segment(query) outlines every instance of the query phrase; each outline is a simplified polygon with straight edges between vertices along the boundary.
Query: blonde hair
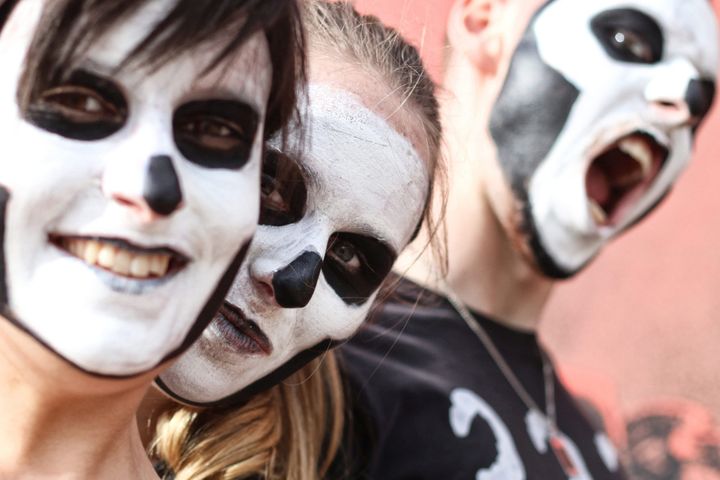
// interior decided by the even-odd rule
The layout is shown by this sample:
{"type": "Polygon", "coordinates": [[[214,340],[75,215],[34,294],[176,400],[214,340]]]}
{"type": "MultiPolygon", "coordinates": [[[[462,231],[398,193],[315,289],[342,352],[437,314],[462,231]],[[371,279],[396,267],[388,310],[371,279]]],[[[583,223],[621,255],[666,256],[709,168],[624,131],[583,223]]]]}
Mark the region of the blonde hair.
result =
{"type": "MultiPolygon", "coordinates": [[[[259,477],[265,480],[317,480],[325,475],[339,450],[344,426],[344,409],[343,390],[338,367],[333,352],[328,352],[323,358],[315,360],[282,383],[258,395],[242,407],[199,411],[179,406],[165,413],[159,421],[151,454],[166,465],[176,480],[239,480],[259,477]]],[[[326,52],[335,52],[340,57],[367,69],[386,82],[390,90],[401,98],[404,110],[413,115],[422,126],[427,148],[430,177],[428,200],[423,216],[432,237],[435,230],[429,204],[435,183],[445,170],[439,167],[441,131],[434,84],[425,71],[419,53],[394,30],[385,26],[374,16],[360,15],[350,4],[307,0],[303,6],[303,15],[309,41],[326,52]]]]}
{"type": "Polygon", "coordinates": [[[305,480],[322,478],[328,470],[340,445],[343,429],[343,390],[336,360],[331,351],[323,358],[314,360],[282,383],[255,396],[244,407],[198,410],[178,405],[162,414],[158,421],[155,440],[151,446],[151,456],[162,462],[177,480],[233,480],[259,477],[268,480],[305,480]]]}
{"type": "Polygon", "coordinates": [[[302,14],[310,50],[316,49],[325,52],[335,52],[337,56],[353,63],[361,69],[370,70],[373,76],[384,80],[392,94],[401,99],[401,105],[423,128],[429,175],[428,198],[422,217],[427,233],[427,243],[421,250],[430,247],[441,274],[445,274],[447,261],[444,251],[445,240],[440,233],[446,205],[446,170],[440,150],[442,133],[438,101],[436,97],[436,86],[426,70],[418,50],[410,44],[395,29],[385,26],[376,16],[359,14],[350,3],[318,0],[305,0],[302,14]],[[439,201],[432,205],[432,198],[439,201]]]}

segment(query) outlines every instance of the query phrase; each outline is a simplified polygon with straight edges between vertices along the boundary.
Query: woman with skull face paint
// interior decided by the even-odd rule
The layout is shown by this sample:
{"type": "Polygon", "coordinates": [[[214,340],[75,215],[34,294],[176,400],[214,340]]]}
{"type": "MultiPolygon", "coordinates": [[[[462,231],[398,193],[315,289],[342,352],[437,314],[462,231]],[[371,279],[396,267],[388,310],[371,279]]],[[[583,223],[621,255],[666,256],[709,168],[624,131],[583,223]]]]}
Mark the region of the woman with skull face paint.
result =
{"type": "Polygon", "coordinates": [[[613,238],[638,223],[663,198],[689,161],[695,131],[713,103],[719,38],[714,13],[708,0],[455,0],[451,9],[447,31],[451,46],[441,104],[446,152],[450,165],[447,217],[449,275],[438,282],[431,259],[417,263],[397,290],[400,301],[387,302],[371,325],[340,350],[347,362],[359,409],[369,417],[370,437],[359,439],[370,450],[368,462],[352,478],[394,479],[575,480],[624,478],[616,453],[601,426],[589,421],[556,374],[537,333],[543,308],[556,279],[569,277],[584,267],[613,238]]]}
{"type": "Polygon", "coordinates": [[[243,257],[257,221],[260,164],[263,141],[283,128],[295,108],[296,84],[303,77],[302,35],[297,4],[290,0],[7,0],[0,3],[0,65],[0,125],[9,150],[0,162],[1,260],[0,382],[5,388],[0,397],[0,428],[4,438],[0,452],[0,477],[157,478],[139,439],[134,413],[153,378],[198,337],[223,299],[243,257]]]}
{"type": "Polygon", "coordinates": [[[211,408],[199,410],[182,407],[170,408],[160,421],[153,452],[178,479],[228,478],[309,479],[323,477],[339,441],[342,408],[338,374],[327,348],[351,336],[362,323],[397,254],[412,239],[428,209],[428,200],[436,172],[440,129],[433,84],[425,72],[417,51],[374,17],[361,16],[347,3],[308,2],[303,9],[310,47],[309,104],[305,106],[305,149],[299,150],[292,144],[286,149],[270,148],[265,158],[261,221],[247,260],[217,318],[191,350],[168,371],[161,375],[159,385],[182,403],[211,408]],[[317,354],[324,354],[284,384],[273,386],[317,354]]]}

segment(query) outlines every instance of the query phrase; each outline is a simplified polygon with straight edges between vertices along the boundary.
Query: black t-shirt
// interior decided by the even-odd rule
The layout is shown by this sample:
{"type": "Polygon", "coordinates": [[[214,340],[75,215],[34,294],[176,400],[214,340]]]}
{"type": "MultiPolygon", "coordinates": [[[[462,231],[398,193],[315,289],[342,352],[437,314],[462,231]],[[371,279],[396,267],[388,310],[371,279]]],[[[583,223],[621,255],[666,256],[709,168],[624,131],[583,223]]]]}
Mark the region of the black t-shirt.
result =
{"type": "MultiPolygon", "coordinates": [[[[333,478],[388,480],[488,480],[623,479],[615,451],[605,434],[590,425],[567,390],[556,379],[555,386],[558,427],[565,437],[564,450],[572,457],[579,474],[567,476],[549,444],[544,420],[531,413],[512,388],[479,340],[445,298],[423,289],[410,281],[402,280],[396,293],[377,310],[366,327],[350,342],[340,349],[342,365],[349,384],[348,401],[351,406],[350,431],[333,478]]],[[[539,406],[545,411],[541,349],[535,335],[512,330],[475,313],[476,320],[480,322],[525,388],[539,406]]]]}

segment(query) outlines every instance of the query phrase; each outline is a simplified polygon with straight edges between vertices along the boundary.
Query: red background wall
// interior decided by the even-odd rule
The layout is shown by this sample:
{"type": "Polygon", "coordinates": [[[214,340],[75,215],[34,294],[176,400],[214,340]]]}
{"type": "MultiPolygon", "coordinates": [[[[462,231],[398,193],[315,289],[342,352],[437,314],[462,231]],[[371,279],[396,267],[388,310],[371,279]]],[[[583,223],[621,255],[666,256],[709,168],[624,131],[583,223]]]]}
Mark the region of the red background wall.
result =
{"type": "MultiPolygon", "coordinates": [[[[695,159],[667,202],[641,225],[612,244],[590,268],[575,279],[558,286],[544,315],[542,333],[560,363],[581,383],[594,377],[583,372],[605,375],[616,384],[620,406],[627,411],[661,398],[682,397],[706,404],[720,419],[720,187],[720,159],[717,154],[720,146],[720,109],[716,108],[700,133],[695,159]]],[[[398,28],[420,48],[436,78],[440,78],[444,30],[449,0],[360,0],[355,3],[362,11],[378,15],[388,23],[398,28]]],[[[598,392],[610,396],[610,391],[598,392]]]]}

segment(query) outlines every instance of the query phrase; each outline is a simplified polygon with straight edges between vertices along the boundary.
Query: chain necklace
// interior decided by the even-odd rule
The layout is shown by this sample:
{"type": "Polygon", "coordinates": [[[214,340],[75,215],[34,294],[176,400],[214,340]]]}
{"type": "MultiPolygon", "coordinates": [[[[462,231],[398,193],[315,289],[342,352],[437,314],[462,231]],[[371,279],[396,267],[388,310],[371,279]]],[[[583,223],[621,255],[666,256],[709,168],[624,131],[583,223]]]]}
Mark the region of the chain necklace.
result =
{"type": "Polygon", "coordinates": [[[545,413],[530,395],[524,387],[479,321],[475,319],[465,305],[446,283],[443,290],[449,302],[481,342],[504,377],[520,399],[530,411],[534,411],[545,420],[549,434],[549,444],[562,468],[568,477],[575,477],[579,472],[564,444],[557,423],[557,415],[555,395],[554,369],[544,350],[540,347],[543,375],[544,391],[546,408],[545,413]]]}

